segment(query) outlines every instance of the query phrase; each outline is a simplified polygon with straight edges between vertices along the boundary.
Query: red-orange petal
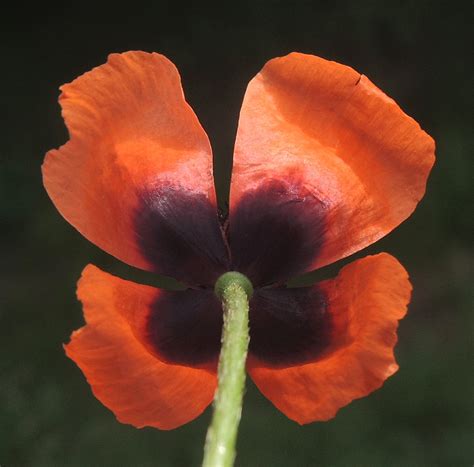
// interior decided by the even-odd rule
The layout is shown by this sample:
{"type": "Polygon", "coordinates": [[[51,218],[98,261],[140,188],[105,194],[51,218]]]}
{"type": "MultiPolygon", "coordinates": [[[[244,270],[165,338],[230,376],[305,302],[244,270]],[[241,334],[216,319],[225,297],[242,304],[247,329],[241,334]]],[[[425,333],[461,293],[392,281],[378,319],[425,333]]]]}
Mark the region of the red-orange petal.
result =
{"type": "Polygon", "coordinates": [[[387,234],[410,215],[424,194],[428,175],[434,162],[434,142],[413,119],[406,115],[395,102],[378,89],[370,80],[349,67],[314,56],[294,53],[269,61],[250,83],[246,91],[240,116],[235,149],[231,191],[231,217],[243,194],[275,179],[282,179],[296,186],[302,186],[324,205],[325,229],[322,247],[307,270],[324,266],[361,249],[387,234]]]}
{"type": "Polygon", "coordinates": [[[397,260],[388,254],[383,253],[356,261],[343,268],[335,279],[319,283],[317,287],[325,293],[327,302],[326,312],[330,313],[333,326],[331,346],[312,362],[283,368],[272,367],[250,354],[248,362],[248,371],[261,392],[285,415],[301,424],[329,419],[335,416],[337,411],[355,399],[365,396],[382,386],[383,382],[399,369],[392,352],[397,340],[396,332],[399,320],[405,315],[411,292],[411,286],[406,272],[397,260]]]}
{"type": "Polygon", "coordinates": [[[199,416],[211,402],[216,386],[216,375],[211,371],[164,363],[146,349],[134,335],[129,323],[140,318],[159,293],[158,289],[126,281],[110,275],[89,264],[85,269],[78,285],[78,296],[83,304],[86,326],[73,333],[69,344],[65,345],[66,354],[80,367],[87,379],[95,396],[114,413],[119,421],[139,427],[150,426],[162,429],[173,429],[199,416]]]}
{"type": "Polygon", "coordinates": [[[137,230],[136,223],[141,221],[140,207],[150,204],[150,196],[154,195],[153,202],[158,203],[163,191],[180,190],[189,197],[194,197],[203,207],[202,211],[215,217],[207,221],[213,234],[219,236],[212,168],[212,154],[209,141],[195,114],[185,100],[178,71],[168,59],[156,53],[129,52],[110,55],[106,64],[98,67],[61,87],[60,102],[71,139],[59,149],[48,152],[43,167],[44,184],[49,195],[61,214],[88,239],[109,253],[133,266],[166,273],[145,254],[139,243],[146,234],[137,230]]]}

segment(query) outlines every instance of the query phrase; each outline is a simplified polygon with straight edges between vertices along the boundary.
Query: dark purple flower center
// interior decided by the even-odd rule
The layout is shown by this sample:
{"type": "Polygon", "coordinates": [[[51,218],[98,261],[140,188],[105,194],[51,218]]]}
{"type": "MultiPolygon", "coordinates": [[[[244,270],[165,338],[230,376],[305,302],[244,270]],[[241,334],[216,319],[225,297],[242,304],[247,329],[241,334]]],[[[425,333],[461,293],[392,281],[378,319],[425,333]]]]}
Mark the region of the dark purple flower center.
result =
{"type": "Polygon", "coordinates": [[[231,249],[231,268],[245,274],[256,287],[283,282],[307,269],[317,255],[322,245],[325,227],[324,209],[321,202],[301,188],[282,181],[270,180],[244,195],[231,214],[229,225],[229,241],[231,249]]]}
{"type": "MultiPolygon", "coordinates": [[[[250,302],[250,339],[249,352],[269,365],[277,367],[304,363],[314,360],[329,345],[331,333],[331,318],[327,312],[324,292],[316,287],[292,288],[257,288],[250,302]]],[[[154,303],[149,313],[148,328],[146,334],[156,353],[163,359],[171,363],[195,366],[206,366],[217,363],[220,347],[222,324],[222,311],[221,304],[211,289],[203,290],[189,289],[182,292],[164,292],[154,303]]]]}
{"type": "Polygon", "coordinates": [[[331,326],[330,317],[326,311],[325,296],[317,287],[289,289],[282,286],[285,280],[308,269],[323,246],[325,227],[324,207],[321,202],[301,187],[286,181],[268,179],[245,194],[231,212],[228,226],[220,223],[215,210],[204,195],[168,185],[140,194],[141,205],[136,214],[135,223],[138,243],[143,254],[159,273],[172,276],[195,287],[186,291],[161,293],[150,310],[147,336],[161,358],[172,363],[196,366],[204,366],[216,361],[219,352],[222,321],[222,308],[213,291],[214,283],[220,275],[229,270],[236,270],[246,275],[255,287],[255,293],[250,302],[250,353],[269,364],[279,366],[310,361],[320,354],[329,342],[331,326]]]}

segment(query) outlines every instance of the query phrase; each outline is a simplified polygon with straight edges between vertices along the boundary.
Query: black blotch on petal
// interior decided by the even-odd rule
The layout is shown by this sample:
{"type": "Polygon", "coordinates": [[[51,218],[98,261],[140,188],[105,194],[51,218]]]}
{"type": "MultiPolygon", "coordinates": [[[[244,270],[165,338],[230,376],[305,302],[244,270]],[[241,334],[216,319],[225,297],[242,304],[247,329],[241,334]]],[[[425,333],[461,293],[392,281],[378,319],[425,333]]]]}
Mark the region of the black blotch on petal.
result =
{"type": "Polygon", "coordinates": [[[158,299],[153,303],[147,326],[147,338],[149,343],[161,359],[170,363],[198,367],[207,367],[211,365],[217,365],[223,321],[222,309],[219,301],[212,290],[199,290],[189,289],[184,291],[172,292],[168,291],[161,293],[158,299]]]}
{"type": "Polygon", "coordinates": [[[231,214],[230,221],[229,240],[232,256],[232,268],[247,275],[256,287],[284,281],[291,277],[307,270],[317,255],[323,243],[325,227],[324,207],[321,201],[297,184],[279,180],[267,180],[257,188],[246,193],[241,199],[231,214]]]}
{"type": "Polygon", "coordinates": [[[219,223],[216,209],[203,194],[194,192],[178,187],[163,185],[156,189],[145,191],[140,194],[140,204],[136,211],[134,220],[137,242],[143,255],[154,267],[155,272],[170,276],[191,285],[206,285],[213,286],[217,278],[228,269],[229,263],[228,254],[219,223]]]}
{"type": "Polygon", "coordinates": [[[257,290],[250,301],[250,353],[272,367],[284,367],[309,362],[320,356],[329,345],[331,340],[331,316],[327,311],[325,294],[316,286],[305,288],[270,288],[257,290]]]}

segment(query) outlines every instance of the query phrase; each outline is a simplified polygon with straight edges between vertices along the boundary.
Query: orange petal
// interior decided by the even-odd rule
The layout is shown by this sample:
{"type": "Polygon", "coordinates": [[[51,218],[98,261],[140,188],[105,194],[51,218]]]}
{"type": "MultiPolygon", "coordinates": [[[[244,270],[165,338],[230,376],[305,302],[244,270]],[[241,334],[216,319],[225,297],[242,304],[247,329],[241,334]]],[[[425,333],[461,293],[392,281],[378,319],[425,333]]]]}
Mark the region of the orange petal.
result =
{"type": "Polygon", "coordinates": [[[398,321],[405,315],[411,292],[411,286],[406,272],[397,260],[388,254],[383,253],[356,261],[343,268],[336,279],[319,283],[317,287],[324,292],[327,302],[326,312],[330,314],[333,325],[331,346],[312,362],[283,368],[272,366],[250,354],[248,362],[248,371],[261,392],[284,414],[301,424],[333,418],[340,408],[348,404],[353,400],[365,396],[382,386],[383,382],[399,369],[392,352],[397,340],[398,321]]]}
{"type": "Polygon", "coordinates": [[[73,333],[70,343],[65,346],[66,353],[81,368],[89,383],[95,396],[114,413],[119,421],[139,427],[150,426],[162,429],[172,429],[192,420],[202,413],[212,400],[216,385],[216,375],[209,371],[164,363],[151,354],[136,338],[132,332],[128,320],[139,319],[160,292],[156,289],[126,281],[110,275],[89,264],[84,271],[78,286],[78,297],[83,303],[86,326],[73,333]]]}
{"type": "Polygon", "coordinates": [[[235,149],[231,191],[231,215],[244,194],[273,179],[283,179],[295,186],[303,186],[324,205],[325,231],[323,245],[308,270],[324,266],[361,249],[387,234],[411,214],[424,194],[427,177],[434,162],[434,141],[408,116],[396,104],[365,77],[349,67],[314,56],[293,53],[287,56],[269,61],[248,86],[241,111],[235,149]]]}
{"type": "Polygon", "coordinates": [[[209,141],[197,118],[184,98],[179,75],[174,65],[165,57],[156,53],[128,52],[110,55],[107,62],[62,87],[60,101],[65,121],[70,133],[70,140],[58,150],[52,150],[47,154],[43,167],[44,184],[49,195],[61,214],[88,239],[106,251],[129,264],[145,269],[168,273],[146,256],[138,243],[145,234],[137,230],[136,222],[141,206],[159,203],[162,191],[179,190],[203,206],[202,211],[214,218],[206,221],[213,235],[219,236],[212,170],[212,155],[209,141]]]}

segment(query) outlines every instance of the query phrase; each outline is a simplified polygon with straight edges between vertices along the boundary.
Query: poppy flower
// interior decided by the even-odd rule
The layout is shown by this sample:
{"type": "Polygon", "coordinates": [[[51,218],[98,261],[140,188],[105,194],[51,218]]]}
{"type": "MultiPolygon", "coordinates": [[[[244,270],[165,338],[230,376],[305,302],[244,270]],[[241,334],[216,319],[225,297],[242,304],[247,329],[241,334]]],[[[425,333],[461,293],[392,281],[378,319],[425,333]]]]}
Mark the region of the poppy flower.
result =
{"type": "Polygon", "coordinates": [[[216,281],[226,271],[235,270],[247,275],[256,290],[250,301],[250,344],[246,369],[258,388],[279,410],[300,424],[332,418],[341,407],[378,389],[398,368],[393,354],[398,322],[405,314],[412,290],[406,271],[395,258],[385,253],[359,259],[344,267],[336,278],[301,288],[284,287],[289,278],[339,260],[367,246],[387,234],[411,214],[422,197],[434,158],[434,141],[421,128],[367,78],[347,66],[298,52],[269,61],[250,83],[245,94],[236,138],[228,220],[224,222],[218,215],[213,179],[211,147],[207,135],[184,97],[177,68],[165,57],[155,53],[132,52],[111,55],[107,62],[62,87],[60,102],[71,139],[62,147],[47,154],[43,167],[44,187],[61,214],[92,243],[132,266],[174,277],[189,287],[182,291],[162,290],[117,278],[89,264],[78,283],[78,296],[83,305],[86,325],[73,333],[65,352],[83,371],[96,397],[124,423],[170,429],[196,418],[214,398],[222,321],[222,306],[212,290],[216,281]]]}

